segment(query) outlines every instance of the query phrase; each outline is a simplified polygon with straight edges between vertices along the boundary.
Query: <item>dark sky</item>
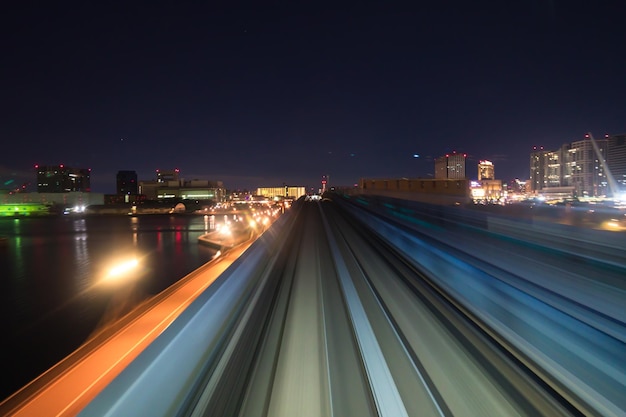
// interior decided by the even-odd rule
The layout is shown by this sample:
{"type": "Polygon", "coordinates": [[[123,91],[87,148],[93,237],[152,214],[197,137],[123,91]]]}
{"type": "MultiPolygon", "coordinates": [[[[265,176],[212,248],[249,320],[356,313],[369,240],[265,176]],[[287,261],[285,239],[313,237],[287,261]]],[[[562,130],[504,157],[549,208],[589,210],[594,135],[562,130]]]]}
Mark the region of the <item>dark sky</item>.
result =
{"type": "Polygon", "coordinates": [[[114,193],[117,170],[137,170],[140,179],[153,179],[155,170],[179,168],[183,178],[221,180],[230,189],[288,184],[317,187],[322,174],[329,175],[331,185],[351,185],[361,177],[424,177],[435,172],[432,158],[454,150],[469,154],[468,176],[474,178],[478,159],[492,159],[498,179],[527,178],[529,154],[534,144],[554,149],[591,131],[597,137],[626,132],[626,1],[511,0],[507,1],[337,2],[325,6],[319,2],[248,3],[226,2],[47,2],[16,1],[4,6],[1,18],[0,179],[35,181],[33,164],[60,164],[92,169],[93,191],[114,193]]]}

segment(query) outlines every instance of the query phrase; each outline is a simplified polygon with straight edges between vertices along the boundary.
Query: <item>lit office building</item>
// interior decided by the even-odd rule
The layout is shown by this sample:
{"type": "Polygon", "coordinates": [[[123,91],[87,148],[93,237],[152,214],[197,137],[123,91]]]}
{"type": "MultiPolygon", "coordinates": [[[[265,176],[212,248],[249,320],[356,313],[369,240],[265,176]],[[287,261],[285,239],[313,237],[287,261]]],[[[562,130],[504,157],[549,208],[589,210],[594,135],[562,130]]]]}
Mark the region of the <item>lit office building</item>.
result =
{"type": "Polygon", "coordinates": [[[269,199],[284,198],[297,199],[306,194],[305,187],[301,186],[280,186],[278,187],[263,187],[257,188],[256,195],[265,197],[269,199]]]}
{"type": "MultiPolygon", "coordinates": [[[[608,189],[608,185],[603,167],[590,139],[589,138],[571,143],[568,152],[568,158],[565,165],[566,171],[563,176],[568,175],[570,178],[567,184],[574,187],[578,196],[597,196],[606,195],[608,189]]],[[[605,139],[601,140],[596,140],[602,158],[606,160],[606,154],[608,141],[605,139]]]]}
{"type": "Polygon", "coordinates": [[[37,174],[37,188],[39,193],[56,193],[79,192],[90,192],[90,169],[78,169],[69,167],[62,164],[53,166],[37,165],[35,167],[37,174]]]}
{"type": "Polygon", "coordinates": [[[180,183],[176,183],[172,181],[168,181],[168,183],[162,183],[155,181],[140,181],[139,186],[140,194],[144,195],[146,199],[151,200],[181,199],[198,200],[212,200],[220,202],[225,200],[226,192],[221,181],[195,180],[189,181],[180,181],[180,183]]]}
{"type": "Polygon", "coordinates": [[[596,140],[599,151],[599,156],[596,152],[590,139],[585,139],[562,145],[558,150],[550,151],[535,148],[530,157],[530,171],[532,191],[538,193],[565,196],[603,196],[608,192],[608,184],[601,158],[605,159],[607,155],[608,140],[596,140]]]}
{"type": "Polygon", "coordinates": [[[608,141],[607,158],[607,164],[612,175],[618,184],[622,191],[626,191],[626,134],[607,136],[608,141]]]}
{"type": "Polygon", "coordinates": [[[466,154],[462,154],[452,153],[435,159],[435,179],[466,179],[466,154]]]}
{"type": "Polygon", "coordinates": [[[495,180],[494,164],[490,161],[484,160],[479,162],[478,167],[478,181],[485,180],[495,180]]]}
{"type": "Polygon", "coordinates": [[[544,164],[544,180],[543,187],[545,188],[569,186],[569,179],[571,176],[570,164],[568,164],[569,158],[568,157],[570,153],[566,146],[556,151],[549,151],[544,154],[545,161],[544,164]]]}
{"type": "Polygon", "coordinates": [[[196,179],[190,180],[181,179],[179,169],[165,171],[163,170],[156,170],[157,176],[157,180],[139,182],[139,193],[144,196],[148,200],[166,200],[171,199],[194,200],[210,200],[218,202],[224,201],[226,197],[226,191],[222,182],[196,179]]]}
{"type": "Polygon", "coordinates": [[[493,202],[499,202],[505,195],[501,180],[495,180],[495,171],[493,163],[491,161],[483,160],[478,163],[478,182],[471,181],[471,191],[474,201],[493,202]]]}

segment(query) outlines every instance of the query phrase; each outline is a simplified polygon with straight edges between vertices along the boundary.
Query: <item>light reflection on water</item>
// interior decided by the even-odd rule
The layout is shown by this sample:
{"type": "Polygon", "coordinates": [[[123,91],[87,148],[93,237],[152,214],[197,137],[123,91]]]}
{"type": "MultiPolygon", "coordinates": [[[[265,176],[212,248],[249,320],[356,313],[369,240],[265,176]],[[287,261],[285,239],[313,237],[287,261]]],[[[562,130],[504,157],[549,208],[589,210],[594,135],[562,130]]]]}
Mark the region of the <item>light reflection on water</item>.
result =
{"type": "Polygon", "coordinates": [[[131,217],[131,226],[133,241],[133,246],[137,247],[138,241],[138,218],[136,217],[131,217]]]}
{"type": "Polygon", "coordinates": [[[76,266],[76,272],[75,277],[76,281],[76,291],[80,292],[88,289],[91,284],[90,275],[91,273],[89,261],[89,255],[87,243],[87,228],[85,219],[80,218],[73,221],[74,239],[75,246],[74,250],[76,266]]]}
{"type": "Polygon", "coordinates": [[[157,294],[212,258],[213,250],[197,244],[197,238],[207,230],[204,216],[165,216],[156,215],[137,217],[71,217],[0,219],[0,235],[9,239],[0,249],[0,302],[3,320],[3,340],[10,341],[0,345],[0,355],[12,358],[0,381],[0,400],[7,396],[59,361],[82,343],[103,322],[127,311],[136,303],[157,294]],[[132,255],[141,257],[141,278],[124,287],[110,288],[95,285],[98,279],[114,259],[132,255]]]}

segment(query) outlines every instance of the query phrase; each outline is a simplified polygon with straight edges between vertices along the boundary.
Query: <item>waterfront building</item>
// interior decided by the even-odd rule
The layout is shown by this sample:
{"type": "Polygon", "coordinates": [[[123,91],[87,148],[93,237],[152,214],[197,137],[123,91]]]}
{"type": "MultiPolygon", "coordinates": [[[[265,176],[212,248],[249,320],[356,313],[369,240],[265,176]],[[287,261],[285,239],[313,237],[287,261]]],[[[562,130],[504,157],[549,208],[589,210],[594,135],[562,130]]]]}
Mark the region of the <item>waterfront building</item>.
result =
{"type": "Polygon", "coordinates": [[[116,193],[119,195],[138,195],[138,179],[136,171],[126,170],[118,171],[116,178],[116,193]]]}
{"type": "Polygon", "coordinates": [[[150,181],[139,181],[139,194],[144,195],[147,200],[162,200],[171,199],[194,200],[212,200],[216,202],[223,202],[226,198],[226,191],[222,182],[196,179],[190,180],[180,179],[180,170],[176,169],[171,171],[157,170],[157,179],[150,181]]]}
{"type": "Polygon", "coordinates": [[[179,179],[180,170],[177,168],[173,170],[164,170],[158,169],[156,170],[157,176],[157,182],[164,183],[174,182],[178,182],[180,178],[179,179]]]}
{"type": "Polygon", "coordinates": [[[183,180],[179,182],[171,181],[165,183],[157,181],[139,181],[139,192],[149,200],[178,199],[213,200],[217,202],[221,202],[225,200],[226,191],[221,181],[196,180],[186,181],[183,180]]]}
{"type": "Polygon", "coordinates": [[[62,164],[58,165],[35,165],[37,176],[37,190],[41,193],[56,193],[79,192],[90,192],[90,178],[91,170],[82,168],[73,168],[62,164]]]}
{"type": "Polygon", "coordinates": [[[58,193],[48,193],[32,192],[29,193],[0,194],[0,204],[42,204],[61,207],[69,207],[79,211],[92,204],[104,204],[104,194],[91,192],[87,193],[80,192],[58,193]]]}
{"type": "Polygon", "coordinates": [[[36,203],[17,203],[13,204],[0,204],[0,217],[16,217],[31,216],[46,215],[50,214],[50,206],[48,205],[36,203]]]}

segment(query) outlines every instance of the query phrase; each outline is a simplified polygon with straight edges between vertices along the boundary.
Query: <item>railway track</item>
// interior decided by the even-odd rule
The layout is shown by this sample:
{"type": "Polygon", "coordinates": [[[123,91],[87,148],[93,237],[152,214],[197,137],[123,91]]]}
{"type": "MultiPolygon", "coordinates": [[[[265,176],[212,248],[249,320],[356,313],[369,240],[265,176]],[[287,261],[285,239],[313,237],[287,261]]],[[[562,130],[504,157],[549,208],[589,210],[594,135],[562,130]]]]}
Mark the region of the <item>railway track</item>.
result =
{"type": "MultiPolygon", "coordinates": [[[[475,267],[437,253],[427,243],[416,244],[400,232],[392,239],[376,230],[374,217],[355,216],[352,210],[327,199],[322,201],[300,202],[236,261],[95,398],[79,415],[228,416],[499,416],[620,415],[619,384],[609,379],[601,382],[612,389],[603,393],[616,401],[577,395],[554,371],[524,351],[525,345],[550,346],[555,335],[545,335],[555,323],[541,323],[503,282],[494,280],[467,289],[469,295],[460,293],[461,283],[476,275],[475,267]],[[494,325],[494,315],[510,327],[494,325]],[[521,335],[527,338],[520,344],[514,339],[521,335]]],[[[599,367],[589,369],[589,386],[598,391],[597,380],[604,375],[619,380],[624,362],[605,370],[602,361],[620,357],[620,341],[613,341],[594,362],[599,367]]],[[[586,346],[583,334],[558,334],[582,344],[566,351],[555,342],[543,355],[572,355],[586,346]]]]}

